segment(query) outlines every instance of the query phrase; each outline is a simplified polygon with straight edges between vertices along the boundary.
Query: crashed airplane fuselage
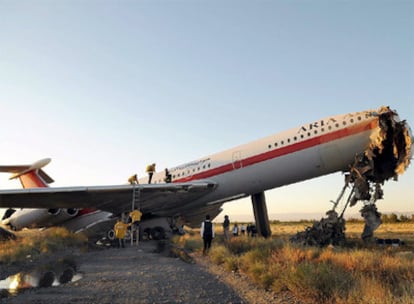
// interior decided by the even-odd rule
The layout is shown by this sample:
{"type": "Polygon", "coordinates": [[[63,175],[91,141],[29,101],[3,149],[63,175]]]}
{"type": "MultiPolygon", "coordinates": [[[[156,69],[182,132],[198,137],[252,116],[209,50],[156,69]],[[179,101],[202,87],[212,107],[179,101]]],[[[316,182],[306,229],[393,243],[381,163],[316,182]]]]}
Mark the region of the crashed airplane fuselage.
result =
{"type": "Polygon", "coordinates": [[[346,183],[353,186],[352,204],[361,199],[365,203],[374,203],[373,199],[381,197],[381,184],[386,180],[401,174],[409,164],[412,153],[412,136],[407,123],[399,120],[398,115],[387,107],[382,107],[377,110],[372,110],[332,116],[279,133],[168,169],[170,177],[166,183],[166,171],[154,172],[150,185],[148,177],[137,179],[138,184],[130,185],[48,188],[0,191],[0,207],[29,208],[93,208],[117,215],[129,211],[134,207],[139,207],[145,218],[165,218],[170,226],[179,222],[194,226],[199,225],[207,213],[213,218],[220,213],[222,204],[228,201],[251,195],[258,233],[267,237],[271,233],[265,204],[264,191],[339,171],[347,173],[346,183]]]}

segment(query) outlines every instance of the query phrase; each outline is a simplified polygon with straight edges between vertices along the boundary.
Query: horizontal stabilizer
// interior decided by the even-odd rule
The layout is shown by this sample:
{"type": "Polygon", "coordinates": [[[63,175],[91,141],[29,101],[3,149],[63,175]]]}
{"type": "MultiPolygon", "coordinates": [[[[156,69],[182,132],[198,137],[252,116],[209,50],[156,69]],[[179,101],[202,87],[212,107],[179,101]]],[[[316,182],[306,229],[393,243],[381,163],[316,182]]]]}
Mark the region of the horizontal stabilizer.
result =
{"type": "Polygon", "coordinates": [[[28,165],[10,165],[0,166],[0,172],[5,172],[12,173],[11,177],[8,179],[15,179],[29,173],[34,172],[45,182],[49,184],[54,182],[54,180],[44,171],[41,168],[47,165],[51,160],[50,158],[46,158],[35,162],[35,163],[28,165]]]}

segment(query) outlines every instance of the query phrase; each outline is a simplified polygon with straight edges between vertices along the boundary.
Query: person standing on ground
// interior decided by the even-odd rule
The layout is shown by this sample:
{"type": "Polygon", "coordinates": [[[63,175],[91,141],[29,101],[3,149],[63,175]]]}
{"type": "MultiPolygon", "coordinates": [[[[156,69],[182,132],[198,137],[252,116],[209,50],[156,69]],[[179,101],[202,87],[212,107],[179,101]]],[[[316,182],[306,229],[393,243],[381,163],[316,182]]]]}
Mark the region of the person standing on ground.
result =
{"type": "Polygon", "coordinates": [[[201,227],[200,233],[202,238],[203,238],[204,247],[203,251],[203,255],[206,255],[210,249],[212,240],[215,236],[214,226],[210,219],[210,215],[206,215],[206,219],[202,222],[201,227]]]}
{"type": "Polygon", "coordinates": [[[124,239],[128,228],[128,224],[125,223],[122,217],[116,222],[115,226],[114,224],[115,236],[118,240],[118,245],[117,243],[118,248],[125,248],[125,244],[124,239]]]}
{"type": "Polygon", "coordinates": [[[155,172],[156,168],[155,170],[156,164],[154,163],[152,164],[147,166],[146,168],[146,172],[147,172],[149,177],[148,182],[148,184],[151,184],[152,177],[155,172]]]}
{"type": "Polygon", "coordinates": [[[134,235],[134,231],[135,232],[136,244],[138,244],[139,238],[139,225],[141,220],[142,214],[142,212],[137,208],[134,209],[136,210],[131,211],[129,215],[131,219],[131,224],[130,222],[131,230],[131,236],[133,239],[134,235]]]}
{"type": "Polygon", "coordinates": [[[233,228],[232,232],[233,236],[238,236],[239,234],[239,230],[238,225],[236,222],[233,227],[233,228]]]}
{"type": "Polygon", "coordinates": [[[241,235],[244,236],[246,231],[246,226],[243,224],[241,224],[240,231],[241,231],[241,235]]]}
{"type": "Polygon", "coordinates": [[[224,237],[225,241],[227,241],[231,238],[230,237],[229,231],[230,223],[228,215],[225,215],[224,218],[223,227],[224,237]]]}

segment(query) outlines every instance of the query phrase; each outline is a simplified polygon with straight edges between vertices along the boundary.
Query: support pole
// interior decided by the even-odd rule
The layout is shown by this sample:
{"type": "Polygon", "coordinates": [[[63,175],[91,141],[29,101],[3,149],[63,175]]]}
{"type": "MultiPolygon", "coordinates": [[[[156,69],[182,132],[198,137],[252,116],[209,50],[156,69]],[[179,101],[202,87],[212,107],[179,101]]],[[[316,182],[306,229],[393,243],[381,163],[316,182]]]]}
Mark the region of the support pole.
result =
{"type": "MultiPolygon", "coordinates": [[[[131,212],[133,212],[135,208],[135,198],[136,200],[135,193],[135,183],[133,183],[132,186],[133,195],[132,196],[132,203],[131,212]]],[[[135,229],[135,225],[131,223],[131,228],[130,232],[131,238],[131,246],[133,246],[134,240],[135,229]]]]}
{"type": "Polygon", "coordinates": [[[269,221],[264,192],[258,192],[260,193],[256,193],[251,196],[253,209],[254,213],[257,230],[259,235],[260,235],[266,238],[271,236],[271,231],[269,221]]]}

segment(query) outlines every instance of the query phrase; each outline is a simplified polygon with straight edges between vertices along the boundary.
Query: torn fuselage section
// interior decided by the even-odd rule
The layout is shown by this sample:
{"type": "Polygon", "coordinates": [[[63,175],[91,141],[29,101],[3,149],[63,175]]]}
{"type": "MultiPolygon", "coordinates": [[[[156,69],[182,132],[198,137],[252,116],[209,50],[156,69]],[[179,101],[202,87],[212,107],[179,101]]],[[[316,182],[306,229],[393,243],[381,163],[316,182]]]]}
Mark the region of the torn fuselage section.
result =
{"type": "Polygon", "coordinates": [[[343,218],[345,210],[348,206],[354,206],[358,201],[362,201],[363,206],[360,212],[365,221],[365,226],[361,238],[368,240],[381,223],[381,213],[379,213],[375,204],[377,200],[383,198],[383,192],[382,187],[385,181],[392,179],[397,180],[399,174],[404,173],[410,163],[413,153],[413,137],[410,129],[406,121],[400,121],[396,112],[391,110],[387,107],[382,107],[377,111],[370,114],[376,121],[376,125],[370,136],[370,143],[366,150],[356,155],[353,163],[345,174],[345,184],[332,209],[327,212],[327,218],[323,218],[305,231],[298,234],[291,240],[305,244],[316,244],[323,246],[329,243],[334,244],[341,243],[345,237],[345,222],[343,218]],[[342,212],[338,215],[335,211],[348,188],[351,189],[342,212]],[[337,216],[332,216],[333,212],[337,216]]]}
{"type": "Polygon", "coordinates": [[[362,201],[364,205],[360,212],[365,221],[365,226],[361,237],[366,240],[372,237],[374,232],[381,223],[381,213],[378,212],[375,204],[377,200],[383,198],[383,193],[382,186],[386,180],[392,179],[397,180],[399,175],[405,172],[410,163],[412,155],[412,147],[413,143],[412,136],[409,126],[405,121],[400,121],[396,112],[392,111],[387,107],[383,107],[376,113],[372,114],[378,117],[378,125],[373,131],[370,137],[370,144],[366,151],[356,156],[348,174],[346,174],[345,183],[352,185],[353,194],[350,198],[350,206],[354,206],[358,201],[362,201]]]}

